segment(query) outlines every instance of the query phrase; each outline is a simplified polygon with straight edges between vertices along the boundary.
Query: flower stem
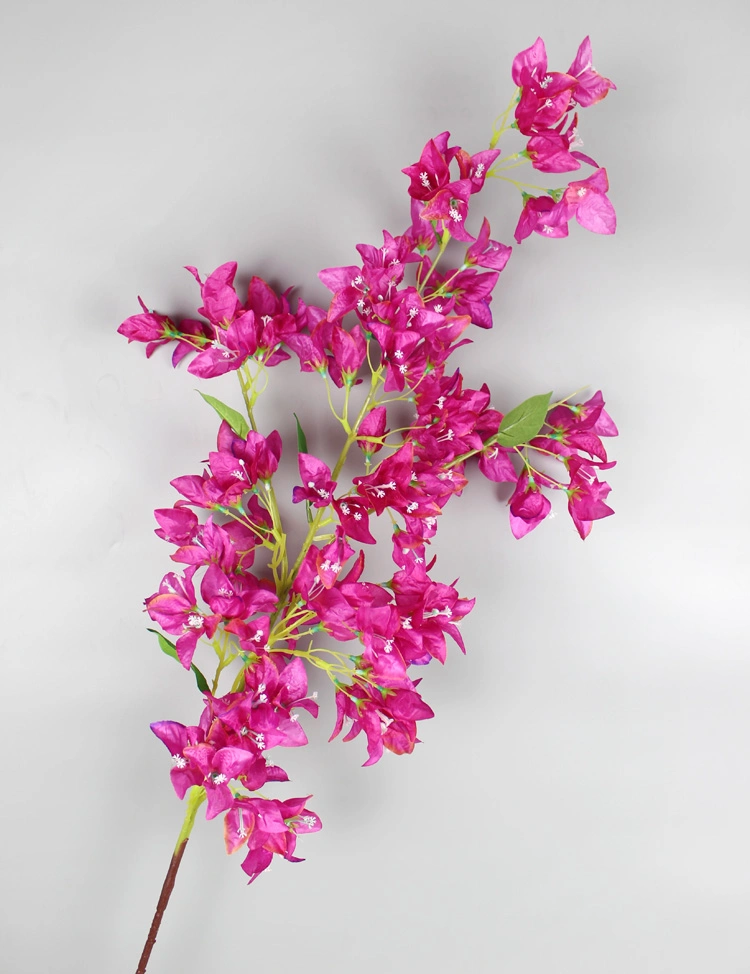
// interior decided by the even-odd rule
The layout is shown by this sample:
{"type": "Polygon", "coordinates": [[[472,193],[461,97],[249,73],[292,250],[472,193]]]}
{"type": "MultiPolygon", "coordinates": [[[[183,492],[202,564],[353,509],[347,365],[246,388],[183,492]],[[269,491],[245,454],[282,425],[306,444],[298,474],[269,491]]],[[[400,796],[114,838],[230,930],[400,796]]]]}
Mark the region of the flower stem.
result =
{"type": "Polygon", "coordinates": [[[203,787],[193,786],[188,793],[186,813],[170,863],[162,888],[143,951],[136,970],[136,974],[145,974],[147,965],[168,903],[175,883],[177,873],[191,832],[195,821],[197,810],[206,798],[206,793],[203,787]]]}

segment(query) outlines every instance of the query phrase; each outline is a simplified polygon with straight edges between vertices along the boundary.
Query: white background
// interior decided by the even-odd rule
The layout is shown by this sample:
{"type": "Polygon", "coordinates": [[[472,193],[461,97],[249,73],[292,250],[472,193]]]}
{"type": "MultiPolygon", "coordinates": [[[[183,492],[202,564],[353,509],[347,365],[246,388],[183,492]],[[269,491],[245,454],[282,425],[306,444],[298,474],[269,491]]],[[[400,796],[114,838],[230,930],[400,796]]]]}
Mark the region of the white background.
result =
{"type": "MultiPolygon", "coordinates": [[[[742,974],[749,971],[750,658],[747,636],[748,467],[746,450],[747,330],[747,5],[737,3],[432,2],[87,2],[5,4],[2,13],[3,130],[0,239],[4,351],[0,364],[3,458],[3,627],[2,968],[12,973],[134,971],[183,813],[168,784],[168,754],[147,728],[154,719],[196,720],[201,702],[189,678],[155,647],[140,608],[169,567],[169,548],[154,537],[151,511],[177,499],[168,480],[198,470],[215,437],[216,419],[193,391],[198,381],[115,335],[139,295],[163,312],[189,313],[198,303],[197,288],[181,266],[239,261],[241,283],[255,272],[322,304],[318,268],[354,262],[356,242],[379,243],[383,226],[400,233],[409,221],[404,167],[415,161],[428,138],[447,128],[457,143],[477,152],[511,94],[511,58],[542,33],[554,68],[566,70],[582,37],[591,33],[596,67],[620,89],[580,118],[585,147],[608,170],[620,225],[614,238],[574,229],[566,242],[532,238],[516,249],[493,302],[496,327],[458,355],[470,386],[487,381],[501,410],[536,392],[601,388],[620,429],[610,500],[617,511],[582,544],[563,510],[520,543],[509,535],[504,492],[477,478],[444,517],[436,575],[479,599],[463,629],[469,652],[427,669],[422,690],[436,712],[414,754],[362,769],[363,743],[326,745],[333,714],[328,698],[307,749],[278,756],[294,780],[285,795],[312,794],[325,830],[299,841],[305,864],[279,863],[252,886],[223,848],[221,821],[197,823],[149,969],[150,974],[230,969],[548,974],[742,974]]],[[[305,415],[312,441],[322,442],[326,409],[318,387],[288,364],[259,408],[262,426],[293,435],[292,408],[305,415]]],[[[519,204],[514,188],[496,183],[481,198],[496,238],[510,243],[519,204]]],[[[235,395],[231,377],[203,387],[227,399],[235,395]]]]}

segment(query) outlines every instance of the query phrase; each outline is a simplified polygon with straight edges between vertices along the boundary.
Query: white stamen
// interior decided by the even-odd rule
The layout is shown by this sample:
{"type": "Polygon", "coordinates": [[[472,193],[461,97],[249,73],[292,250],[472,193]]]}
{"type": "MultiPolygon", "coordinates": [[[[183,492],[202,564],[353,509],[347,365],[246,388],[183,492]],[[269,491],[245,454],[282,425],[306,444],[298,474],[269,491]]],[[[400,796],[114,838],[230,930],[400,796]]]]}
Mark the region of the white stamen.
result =
{"type": "Polygon", "coordinates": [[[173,754],[172,759],[174,766],[179,769],[182,769],[186,767],[188,762],[183,756],[177,754],[173,754]]]}

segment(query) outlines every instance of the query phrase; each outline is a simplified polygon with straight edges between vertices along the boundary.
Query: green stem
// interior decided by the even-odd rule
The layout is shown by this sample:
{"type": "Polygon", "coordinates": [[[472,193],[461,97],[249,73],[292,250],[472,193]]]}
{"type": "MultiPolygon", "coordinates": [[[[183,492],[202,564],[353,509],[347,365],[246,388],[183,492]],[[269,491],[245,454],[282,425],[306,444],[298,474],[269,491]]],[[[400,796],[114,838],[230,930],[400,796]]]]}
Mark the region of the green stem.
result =
{"type": "Polygon", "coordinates": [[[432,275],[446,249],[450,239],[450,231],[444,230],[441,237],[441,241],[439,249],[434,261],[432,263],[430,269],[424,279],[420,281],[417,290],[420,295],[424,294],[424,289],[428,281],[432,275]]]}
{"type": "Polygon", "coordinates": [[[506,124],[509,113],[518,101],[520,93],[520,88],[516,87],[512,97],[504,113],[500,118],[500,126],[498,130],[493,127],[493,134],[489,146],[492,150],[496,147],[497,143],[504,132],[510,127],[506,124]]]}

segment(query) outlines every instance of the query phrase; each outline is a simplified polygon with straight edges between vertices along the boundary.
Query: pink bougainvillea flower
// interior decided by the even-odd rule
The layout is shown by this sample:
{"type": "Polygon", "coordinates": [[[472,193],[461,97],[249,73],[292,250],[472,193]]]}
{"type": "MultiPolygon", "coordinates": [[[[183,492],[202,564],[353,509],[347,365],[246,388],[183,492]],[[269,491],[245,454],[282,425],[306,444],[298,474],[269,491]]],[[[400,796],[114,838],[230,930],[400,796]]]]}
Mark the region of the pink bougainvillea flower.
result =
{"type": "Polygon", "coordinates": [[[366,737],[368,758],[364,763],[365,767],[373,765],[381,759],[384,749],[392,750],[396,753],[411,753],[416,742],[416,721],[433,717],[434,713],[417,692],[409,687],[393,690],[380,690],[368,684],[346,687],[338,686],[336,692],[337,719],[330,740],[334,739],[342,731],[346,718],[353,723],[343,739],[347,743],[364,731],[366,737]]]}
{"type": "Polygon", "coordinates": [[[567,489],[569,513],[582,539],[586,538],[592,529],[593,521],[612,515],[614,511],[604,502],[611,490],[609,484],[598,480],[595,467],[578,456],[571,456],[566,462],[570,476],[570,482],[567,489]]]}
{"type": "Polygon", "coordinates": [[[445,633],[449,634],[464,653],[466,648],[457,625],[475,606],[475,600],[461,598],[454,586],[432,581],[422,566],[410,572],[402,571],[395,574],[391,581],[402,626],[396,636],[396,645],[408,663],[427,662],[430,657],[445,663],[446,651],[445,633]]]}
{"type": "Polygon", "coordinates": [[[144,313],[128,317],[116,330],[131,342],[136,341],[146,343],[146,356],[150,357],[159,346],[177,341],[172,357],[172,363],[174,367],[188,354],[203,347],[212,338],[213,330],[209,324],[191,319],[175,320],[148,309],[140,297],[137,297],[144,313]]]}
{"type": "Polygon", "coordinates": [[[293,490],[293,503],[307,501],[316,507],[326,507],[331,503],[336,484],[331,478],[331,470],[324,462],[309,454],[300,452],[298,456],[300,475],[303,486],[295,486],[293,490]]]}
{"type": "Polygon", "coordinates": [[[182,800],[190,787],[203,784],[204,773],[184,752],[185,748],[203,743],[204,739],[204,730],[197,726],[187,726],[174,721],[162,721],[150,724],[152,731],[166,746],[171,756],[174,767],[170,773],[171,782],[178,797],[182,800]]]}
{"type": "Polygon", "coordinates": [[[188,368],[190,373],[201,378],[211,378],[239,369],[258,349],[258,332],[256,318],[253,311],[241,313],[228,325],[227,329],[217,328],[213,339],[210,344],[197,355],[188,368]]]}
{"type": "Polygon", "coordinates": [[[445,157],[449,133],[444,132],[427,142],[418,162],[402,170],[410,179],[409,194],[413,199],[424,203],[430,200],[451,181],[449,164],[445,157]]]}
{"type": "Polygon", "coordinates": [[[364,477],[356,477],[353,481],[360,496],[380,515],[388,507],[409,513],[421,508],[420,513],[425,516],[434,514],[438,509],[413,480],[413,444],[406,443],[391,456],[382,461],[372,474],[364,477]]]}
{"type": "Polygon", "coordinates": [[[511,460],[514,450],[502,447],[497,444],[492,444],[484,449],[478,456],[478,466],[483,475],[493,482],[514,482],[518,481],[518,475],[511,460]]]}
{"type": "Polygon", "coordinates": [[[369,506],[366,500],[357,496],[349,496],[333,501],[334,508],[339,518],[341,527],[346,536],[361,543],[374,544],[376,539],[372,535],[369,528],[369,506]]]}
{"type": "Polygon", "coordinates": [[[479,192],[483,187],[490,167],[500,154],[500,149],[487,149],[472,155],[458,147],[448,150],[449,156],[458,162],[460,179],[468,179],[471,184],[471,193],[479,192]]]}
{"type": "Polygon", "coordinates": [[[347,543],[345,534],[342,528],[338,526],[335,538],[318,552],[316,558],[316,566],[318,577],[324,586],[329,589],[334,585],[348,560],[354,553],[354,549],[347,543]]]}
{"type": "Polygon", "coordinates": [[[540,37],[531,47],[520,52],[513,61],[512,72],[513,81],[521,90],[521,95],[515,111],[516,123],[520,132],[526,135],[531,135],[554,126],[563,116],[570,105],[573,89],[578,82],[571,75],[547,71],[547,56],[544,43],[540,37]]]}
{"type": "Polygon", "coordinates": [[[232,482],[243,490],[259,481],[269,482],[277,469],[282,452],[282,440],[278,431],[273,431],[266,437],[254,430],[250,430],[245,438],[235,435],[227,424],[223,422],[217,442],[218,450],[209,454],[209,462],[212,473],[223,490],[229,490],[232,486],[232,482]]]}
{"type": "Polygon", "coordinates": [[[316,371],[322,374],[327,371],[329,358],[327,350],[330,345],[332,323],[328,321],[323,311],[323,318],[315,323],[310,330],[310,334],[298,333],[286,337],[285,342],[295,352],[299,359],[301,371],[306,372],[316,371]]]}
{"type": "Polygon", "coordinates": [[[465,264],[469,266],[479,266],[500,272],[504,269],[512,253],[512,248],[501,243],[490,239],[490,223],[485,217],[475,243],[466,251],[465,264]]]}
{"type": "Polygon", "coordinates": [[[524,151],[534,168],[542,172],[557,173],[572,171],[579,169],[581,164],[579,160],[572,155],[570,149],[570,141],[563,135],[553,130],[545,129],[530,138],[524,151]]]}
{"type": "Polygon", "coordinates": [[[601,234],[613,234],[616,229],[616,216],[614,208],[606,195],[609,187],[606,169],[600,168],[584,180],[571,182],[568,186],[558,207],[568,221],[574,215],[579,224],[589,231],[601,234]]]}
{"type": "Polygon", "coordinates": [[[248,852],[241,865],[251,884],[272,863],[274,853],[291,862],[304,861],[294,855],[297,835],[318,831],[321,827],[319,816],[304,806],[310,796],[283,801],[251,797],[236,798],[224,821],[224,833],[227,852],[231,854],[246,844],[248,852]]]}
{"type": "Polygon", "coordinates": [[[198,744],[184,748],[183,753],[203,775],[202,785],[206,788],[207,804],[206,818],[211,819],[231,807],[234,799],[228,783],[235,778],[253,792],[264,785],[267,779],[265,760],[254,752],[237,747],[224,747],[218,750],[208,744],[198,744]]]}
{"type": "Polygon", "coordinates": [[[523,537],[540,524],[549,515],[551,508],[551,502],[542,492],[538,484],[530,478],[528,470],[524,469],[518,478],[514,492],[509,501],[510,509],[510,522],[511,530],[515,538],[519,539],[523,537]]]}
{"type": "Polygon", "coordinates": [[[369,289],[364,278],[360,267],[352,265],[322,269],[318,274],[319,279],[334,294],[327,316],[330,322],[338,321],[346,314],[355,309],[369,289]]]}
{"type": "Polygon", "coordinates": [[[464,228],[469,209],[468,199],[472,191],[472,183],[468,178],[451,183],[430,199],[422,212],[422,219],[436,221],[448,231],[453,239],[466,242],[472,242],[475,238],[464,228]]]}
{"type": "Polygon", "coordinates": [[[153,512],[160,528],[155,529],[155,534],[162,539],[181,546],[185,545],[197,540],[200,535],[200,526],[196,514],[187,507],[174,507],[165,509],[158,509],[153,512]]]}
{"type": "Polygon", "coordinates": [[[412,198],[411,203],[411,225],[407,232],[410,241],[413,247],[422,255],[433,249],[436,243],[436,239],[433,226],[428,220],[422,218],[423,205],[419,200],[412,198]]]}
{"type": "Polygon", "coordinates": [[[387,410],[385,406],[379,406],[370,410],[359,425],[357,432],[357,444],[364,454],[367,461],[371,460],[372,456],[382,449],[384,439],[387,434],[386,430],[387,422],[387,410]]]}
{"type": "Polygon", "coordinates": [[[572,98],[582,107],[587,107],[603,99],[607,95],[609,90],[616,90],[614,83],[599,74],[593,67],[590,39],[587,35],[580,45],[575,58],[567,73],[576,79],[576,84],[572,90],[572,98]]]}
{"type": "Polygon", "coordinates": [[[568,220],[551,196],[536,197],[523,193],[524,205],[517,225],[514,234],[515,239],[519,244],[534,231],[544,237],[559,238],[568,236],[568,220]]]}
{"type": "Polygon", "coordinates": [[[345,384],[351,386],[366,357],[367,343],[359,324],[347,331],[339,324],[335,324],[333,330],[331,338],[331,347],[334,361],[341,373],[345,384]]]}
{"type": "Polygon", "coordinates": [[[152,620],[156,622],[168,633],[177,635],[176,648],[179,660],[185,668],[189,669],[198,639],[204,634],[212,639],[221,617],[214,615],[207,615],[198,609],[192,579],[196,569],[192,565],[181,577],[172,572],[165,575],[157,592],[145,600],[146,609],[152,620]]]}
{"type": "Polygon", "coordinates": [[[246,611],[244,602],[241,594],[242,590],[239,584],[236,590],[233,584],[233,576],[226,573],[216,564],[210,564],[202,578],[201,585],[201,596],[213,613],[227,619],[243,617],[246,611]]]}
{"type": "Polygon", "coordinates": [[[237,262],[227,262],[211,273],[203,283],[196,268],[190,266],[186,267],[200,285],[203,304],[198,310],[199,314],[204,315],[213,325],[224,327],[234,320],[242,308],[233,286],[233,282],[237,269],[237,262]]]}
{"type": "Polygon", "coordinates": [[[618,436],[617,427],[604,409],[604,402],[601,391],[597,391],[589,400],[580,404],[562,404],[549,411],[545,425],[550,429],[529,442],[533,445],[562,456],[569,456],[580,450],[601,461],[607,463],[607,453],[600,437],[618,436]]]}

